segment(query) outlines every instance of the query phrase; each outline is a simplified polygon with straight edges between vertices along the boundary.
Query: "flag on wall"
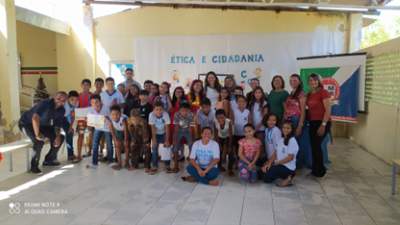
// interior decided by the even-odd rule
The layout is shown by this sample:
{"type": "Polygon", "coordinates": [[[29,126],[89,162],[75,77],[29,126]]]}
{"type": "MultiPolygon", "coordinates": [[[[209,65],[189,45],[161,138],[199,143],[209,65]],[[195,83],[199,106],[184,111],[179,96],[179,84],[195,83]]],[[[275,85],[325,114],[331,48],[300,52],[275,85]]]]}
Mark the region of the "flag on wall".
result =
{"type": "Polygon", "coordinates": [[[331,111],[332,119],[338,121],[353,122],[357,122],[358,97],[359,75],[360,70],[360,66],[343,66],[341,67],[311,68],[304,68],[300,70],[300,74],[302,81],[304,85],[304,91],[307,93],[311,91],[311,89],[308,84],[308,76],[314,73],[320,74],[324,82],[322,82],[325,89],[331,93],[332,106],[331,111]]]}

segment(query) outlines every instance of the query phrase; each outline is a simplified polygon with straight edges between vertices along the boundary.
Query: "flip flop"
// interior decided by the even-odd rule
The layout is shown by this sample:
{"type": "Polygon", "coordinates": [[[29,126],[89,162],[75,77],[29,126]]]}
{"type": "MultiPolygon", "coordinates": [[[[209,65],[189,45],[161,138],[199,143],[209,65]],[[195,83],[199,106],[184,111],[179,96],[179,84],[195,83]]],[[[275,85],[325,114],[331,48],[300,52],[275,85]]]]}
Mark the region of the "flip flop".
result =
{"type": "Polygon", "coordinates": [[[157,173],[158,169],[151,169],[149,173],[151,175],[155,175],[157,173]]]}
{"type": "Polygon", "coordinates": [[[93,165],[93,163],[90,164],[85,167],[88,169],[95,169],[99,166],[97,165],[93,165]]]}
{"type": "Polygon", "coordinates": [[[92,156],[92,154],[90,153],[86,153],[82,155],[83,158],[92,156]]]}
{"type": "Polygon", "coordinates": [[[179,172],[179,168],[174,169],[176,168],[172,169],[172,173],[178,173],[179,172]]]}
{"type": "Polygon", "coordinates": [[[81,158],[76,158],[71,162],[74,163],[78,163],[83,159],[81,158]]]}
{"type": "Polygon", "coordinates": [[[129,165],[125,164],[123,168],[124,169],[129,169],[131,167],[129,165]]]}
{"type": "Polygon", "coordinates": [[[122,166],[118,165],[114,165],[110,167],[113,169],[116,170],[121,170],[122,166]]]}
{"type": "Polygon", "coordinates": [[[280,185],[280,183],[277,183],[276,186],[281,187],[286,187],[293,186],[293,183],[289,182],[288,183],[284,185],[280,185]]]}
{"type": "Polygon", "coordinates": [[[172,169],[170,168],[165,168],[166,173],[172,173],[172,169]]]}
{"type": "Polygon", "coordinates": [[[68,156],[68,160],[73,160],[77,157],[74,155],[72,156],[68,156]]]}
{"type": "Polygon", "coordinates": [[[110,159],[107,157],[102,157],[104,158],[100,158],[99,161],[102,162],[106,162],[110,159]]]}

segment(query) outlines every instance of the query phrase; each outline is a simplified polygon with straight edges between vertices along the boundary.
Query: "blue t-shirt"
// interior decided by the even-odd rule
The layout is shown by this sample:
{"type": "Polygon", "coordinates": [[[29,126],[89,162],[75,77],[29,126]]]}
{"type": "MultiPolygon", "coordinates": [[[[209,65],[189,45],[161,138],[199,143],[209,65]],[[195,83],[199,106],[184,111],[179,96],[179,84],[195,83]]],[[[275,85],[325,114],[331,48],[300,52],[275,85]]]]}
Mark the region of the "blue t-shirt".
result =
{"type": "MultiPolygon", "coordinates": [[[[191,150],[190,158],[195,159],[200,168],[205,169],[209,168],[208,167],[215,158],[219,158],[220,152],[218,143],[212,140],[206,145],[202,145],[202,140],[199,140],[194,143],[192,147],[192,152],[191,150]]],[[[217,168],[218,163],[214,166],[217,168]]]]}
{"type": "Polygon", "coordinates": [[[54,99],[46,99],[41,101],[36,105],[32,108],[24,113],[21,117],[19,121],[20,124],[24,125],[28,125],[32,124],[32,118],[35,113],[39,115],[40,117],[40,126],[49,126],[53,125],[61,128],[63,119],[65,113],[65,109],[64,107],[60,107],[56,109],[55,106],[54,99]],[[51,119],[53,122],[53,124],[51,124],[51,119]]]}

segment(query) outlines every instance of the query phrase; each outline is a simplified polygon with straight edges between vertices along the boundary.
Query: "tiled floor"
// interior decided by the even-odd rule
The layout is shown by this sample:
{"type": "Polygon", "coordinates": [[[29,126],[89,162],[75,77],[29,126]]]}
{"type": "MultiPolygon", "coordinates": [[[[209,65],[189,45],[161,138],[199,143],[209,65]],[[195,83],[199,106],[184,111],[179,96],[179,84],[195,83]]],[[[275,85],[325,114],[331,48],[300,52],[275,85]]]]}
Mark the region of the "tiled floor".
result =
{"type": "MultiPolygon", "coordinates": [[[[391,167],[381,161],[359,147],[349,140],[335,138],[333,146],[329,145],[329,158],[332,162],[324,182],[320,183],[303,177],[310,170],[305,170],[302,175],[294,179],[295,186],[284,188],[277,187],[273,184],[265,184],[260,181],[255,184],[243,182],[237,177],[227,177],[223,172],[218,178],[220,185],[216,187],[182,181],[180,177],[188,175],[184,169],[188,162],[180,164],[181,172],[177,174],[168,174],[161,172],[154,176],[144,174],[143,169],[129,172],[125,170],[115,171],[102,164],[97,170],[88,170],[83,167],[91,160],[87,158],[77,165],[69,165],[54,170],[43,169],[44,175],[39,177],[23,172],[25,159],[23,153],[14,155],[15,164],[21,164],[13,173],[19,170],[21,174],[0,182],[0,197],[6,198],[0,201],[0,224],[14,225],[43,224],[57,225],[68,224],[115,224],[119,225],[128,224],[174,224],[253,225],[257,224],[296,225],[334,225],[338,224],[353,225],[362,225],[377,224],[381,225],[400,224],[400,189],[396,189],[398,195],[391,195],[391,167]],[[59,204],[59,207],[27,207],[26,203],[49,203],[59,204]],[[10,214],[10,203],[20,203],[20,214],[10,214]],[[68,214],[49,214],[48,209],[65,209],[68,214]]],[[[8,172],[8,157],[0,165],[1,176],[8,172]]],[[[396,184],[400,187],[400,178],[396,184]]]]}

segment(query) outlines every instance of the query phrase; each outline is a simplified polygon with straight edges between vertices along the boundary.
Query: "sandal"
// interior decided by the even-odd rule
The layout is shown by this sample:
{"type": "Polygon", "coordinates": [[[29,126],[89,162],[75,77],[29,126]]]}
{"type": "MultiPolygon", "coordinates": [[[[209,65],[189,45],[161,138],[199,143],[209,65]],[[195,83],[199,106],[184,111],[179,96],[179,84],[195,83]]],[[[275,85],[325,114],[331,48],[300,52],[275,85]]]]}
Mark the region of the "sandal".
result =
{"type": "Polygon", "coordinates": [[[92,154],[90,153],[86,153],[84,154],[83,154],[82,158],[83,156],[83,158],[92,156],[92,154]]]}
{"type": "Polygon", "coordinates": [[[102,157],[104,158],[100,158],[99,161],[101,162],[105,162],[109,160],[109,158],[107,157],[102,157]]]}
{"type": "Polygon", "coordinates": [[[118,165],[115,165],[111,166],[112,169],[117,170],[121,170],[121,167],[123,166],[118,165]]]}
{"type": "Polygon", "coordinates": [[[218,168],[220,172],[225,172],[227,170],[222,166],[218,168]]]}
{"type": "Polygon", "coordinates": [[[154,169],[152,168],[149,173],[151,175],[155,175],[157,173],[158,169],[154,169]]]}
{"type": "Polygon", "coordinates": [[[186,179],[188,182],[196,182],[197,181],[194,177],[190,176],[187,176],[186,179]]]}
{"type": "Polygon", "coordinates": [[[179,172],[179,168],[173,168],[172,171],[172,173],[178,173],[179,172]]]}
{"type": "Polygon", "coordinates": [[[150,171],[150,169],[149,168],[145,168],[145,173],[149,173],[150,171]]]}
{"type": "Polygon", "coordinates": [[[81,158],[76,158],[71,162],[74,163],[78,163],[83,159],[81,158]]]}
{"type": "Polygon", "coordinates": [[[68,156],[68,160],[73,160],[77,157],[74,155],[72,156],[68,156]]]}
{"type": "Polygon", "coordinates": [[[233,177],[234,175],[233,171],[231,170],[229,170],[228,175],[229,177],[233,177]]]}
{"type": "Polygon", "coordinates": [[[96,164],[95,166],[93,163],[90,164],[85,167],[88,169],[95,169],[99,166],[96,164]]]}
{"type": "Polygon", "coordinates": [[[172,173],[172,169],[170,167],[166,167],[168,168],[165,168],[166,173],[172,173]]]}
{"type": "Polygon", "coordinates": [[[277,183],[276,186],[281,187],[286,187],[293,186],[293,183],[289,182],[284,185],[280,184],[282,183],[277,183]]]}
{"type": "Polygon", "coordinates": [[[129,169],[131,167],[127,164],[124,164],[126,165],[122,168],[125,169],[129,169]]]}

